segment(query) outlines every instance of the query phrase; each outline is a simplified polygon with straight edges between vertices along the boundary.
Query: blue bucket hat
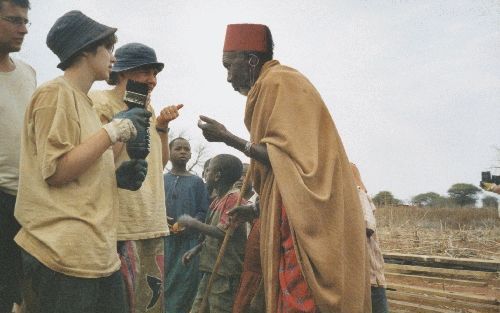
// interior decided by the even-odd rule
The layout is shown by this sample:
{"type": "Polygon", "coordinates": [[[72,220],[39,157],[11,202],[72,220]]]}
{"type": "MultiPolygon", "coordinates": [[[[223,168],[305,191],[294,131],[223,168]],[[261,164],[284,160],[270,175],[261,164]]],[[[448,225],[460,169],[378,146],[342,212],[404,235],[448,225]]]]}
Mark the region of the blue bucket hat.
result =
{"type": "Polygon", "coordinates": [[[90,45],[116,32],[118,28],[113,28],[99,23],[82,13],[81,11],[74,10],[68,12],[59,18],[51,28],[47,36],[46,41],[47,46],[57,55],[61,62],[56,66],[60,69],[63,63],[90,45]]]}
{"type": "Polygon", "coordinates": [[[133,69],[142,66],[147,65],[151,65],[157,68],[160,73],[164,67],[164,63],[158,62],[155,51],[151,48],[143,44],[139,43],[128,43],[117,49],[115,53],[116,62],[113,64],[112,71],[113,73],[117,73],[133,69]]]}

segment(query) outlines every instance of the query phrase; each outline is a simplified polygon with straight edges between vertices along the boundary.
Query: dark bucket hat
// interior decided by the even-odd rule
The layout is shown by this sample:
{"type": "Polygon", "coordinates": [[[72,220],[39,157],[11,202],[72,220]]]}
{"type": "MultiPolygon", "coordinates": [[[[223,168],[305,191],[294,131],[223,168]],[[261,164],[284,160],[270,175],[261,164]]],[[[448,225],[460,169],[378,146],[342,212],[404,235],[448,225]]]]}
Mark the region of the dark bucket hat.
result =
{"type": "Polygon", "coordinates": [[[125,71],[146,65],[151,65],[157,68],[159,72],[163,70],[164,66],[164,63],[158,62],[155,50],[143,44],[139,43],[128,43],[119,48],[115,51],[115,55],[116,61],[113,65],[112,72],[117,73],[125,71]]]}
{"type": "Polygon", "coordinates": [[[68,12],[59,18],[52,27],[47,35],[46,42],[47,46],[57,55],[61,62],[56,66],[60,68],[63,63],[82,50],[92,44],[116,32],[118,28],[113,28],[99,23],[85,15],[80,11],[74,10],[68,12]]]}

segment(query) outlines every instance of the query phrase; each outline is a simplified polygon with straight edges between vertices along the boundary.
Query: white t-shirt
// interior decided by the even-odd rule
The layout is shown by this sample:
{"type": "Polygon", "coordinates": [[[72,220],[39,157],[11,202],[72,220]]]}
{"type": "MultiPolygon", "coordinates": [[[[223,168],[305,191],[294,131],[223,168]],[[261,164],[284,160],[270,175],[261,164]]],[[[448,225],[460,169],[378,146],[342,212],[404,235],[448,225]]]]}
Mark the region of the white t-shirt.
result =
{"type": "Polygon", "coordinates": [[[18,190],[19,170],[20,138],[22,130],[25,111],[27,106],[36,87],[36,74],[33,68],[27,64],[17,59],[12,59],[16,67],[14,71],[8,72],[0,72],[0,135],[0,148],[0,186],[0,190],[9,194],[16,195],[18,190]]]}

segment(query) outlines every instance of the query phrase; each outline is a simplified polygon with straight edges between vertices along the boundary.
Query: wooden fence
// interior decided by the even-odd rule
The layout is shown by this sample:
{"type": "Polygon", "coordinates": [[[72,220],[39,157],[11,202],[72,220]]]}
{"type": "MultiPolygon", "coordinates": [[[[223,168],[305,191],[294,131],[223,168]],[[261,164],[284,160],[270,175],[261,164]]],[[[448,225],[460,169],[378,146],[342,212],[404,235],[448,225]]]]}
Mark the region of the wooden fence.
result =
{"type": "Polygon", "coordinates": [[[464,259],[391,253],[385,253],[385,273],[387,281],[387,296],[391,313],[409,312],[428,313],[449,313],[453,312],[474,313],[500,313],[500,261],[492,261],[473,259],[464,259]]]}

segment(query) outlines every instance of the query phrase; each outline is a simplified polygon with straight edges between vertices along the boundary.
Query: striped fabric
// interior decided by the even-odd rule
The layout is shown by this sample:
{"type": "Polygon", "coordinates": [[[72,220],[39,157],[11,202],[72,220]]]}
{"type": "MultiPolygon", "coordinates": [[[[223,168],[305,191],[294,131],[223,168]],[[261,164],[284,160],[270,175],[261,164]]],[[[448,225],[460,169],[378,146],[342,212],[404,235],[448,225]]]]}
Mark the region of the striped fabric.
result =
{"type": "Polygon", "coordinates": [[[302,273],[300,266],[299,266],[287,217],[284,206],[281,207],[281,227],[280,231],[281,237],[281,255],[279,272],[280,292],[278,302],[278,313],[319,313],[309,288],[302,273]]]}

